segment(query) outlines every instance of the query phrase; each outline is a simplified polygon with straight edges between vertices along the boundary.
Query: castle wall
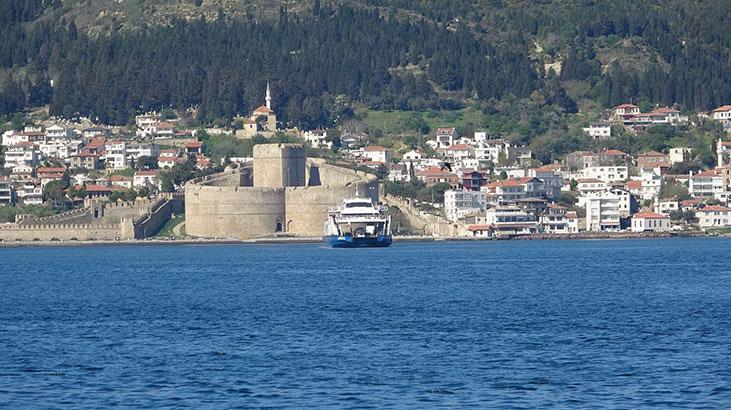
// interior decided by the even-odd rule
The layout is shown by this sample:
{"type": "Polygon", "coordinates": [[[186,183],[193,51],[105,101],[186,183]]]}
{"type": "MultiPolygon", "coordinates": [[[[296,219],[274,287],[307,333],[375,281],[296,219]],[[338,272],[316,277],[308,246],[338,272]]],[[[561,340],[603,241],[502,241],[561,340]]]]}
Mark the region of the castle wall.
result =
{"type": "Polygon", "coordinates": [[[285,207],[284,202],[284,190],[271,188],[229,187],[214,187],[188,183],[186,187],[185,194],[186,218],[186,233],[191,236],[204,237],[247,238],[273,234],[276,230],[278,222],[284,226],[285,207]]]}
{"type": "Polygon", "coordinates": [[[10,223],[12,224],[0,224],[0,240],[8,242],[15,241],[41,241],[62,240],[66,241],[73,240],[85,241],[86,240],[100,240],[133,239],[124,235],[120,224],[39,224],[21,225],[10,223]]]}

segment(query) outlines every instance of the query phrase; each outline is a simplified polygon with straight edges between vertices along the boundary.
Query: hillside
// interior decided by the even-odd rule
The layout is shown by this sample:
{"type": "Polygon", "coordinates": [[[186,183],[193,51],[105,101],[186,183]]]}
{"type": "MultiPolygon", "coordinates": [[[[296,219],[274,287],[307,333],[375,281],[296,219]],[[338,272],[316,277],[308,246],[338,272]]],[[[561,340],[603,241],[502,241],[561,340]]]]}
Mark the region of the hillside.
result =
{"type": "Polygon", "coordinates": [[[629,100],[654,104],[676,105],[683,110],[706,110],[731,101],[731,33],[724,27],[731,18],[731,9],[725,1],[689,2],[680,0],[544,1],[423,2],[415,0],[395,0],[319,2],[244,0],[11,0],[0,3],[0,35],[9,40],[0,44],[0,115],[50,103],[50,114],[70,116],[78,112],[111,123],[126,123],[137,110],[198,107],[198,120],[224,122],[261,104],[264,84],[271,80],[275,94],[275,108],[285,123],[306,128],[329,126],[340,116],[336,95],[375,110],[447,110],[473,106],[493,106],[507,98],[528,99],[570,113],[580,109],[602,109],[629,100]]]}

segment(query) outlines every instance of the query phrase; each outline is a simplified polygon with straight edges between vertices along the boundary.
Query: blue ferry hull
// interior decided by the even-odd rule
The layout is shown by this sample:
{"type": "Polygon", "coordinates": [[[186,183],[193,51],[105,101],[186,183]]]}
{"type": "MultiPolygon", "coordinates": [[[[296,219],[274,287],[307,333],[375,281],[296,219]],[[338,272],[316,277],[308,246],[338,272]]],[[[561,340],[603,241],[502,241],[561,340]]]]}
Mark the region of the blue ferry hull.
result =
{"type": "Polygon", "coordinates": [[[374,237],[360,237],[354,238],[351,236],[346,236],[340,237],[333,235],[323,237],[325,245],[334,248],[348,248],[371,247],[389,247],[392,243],[392,237],[389,235],[381,235],[374,237]]]}

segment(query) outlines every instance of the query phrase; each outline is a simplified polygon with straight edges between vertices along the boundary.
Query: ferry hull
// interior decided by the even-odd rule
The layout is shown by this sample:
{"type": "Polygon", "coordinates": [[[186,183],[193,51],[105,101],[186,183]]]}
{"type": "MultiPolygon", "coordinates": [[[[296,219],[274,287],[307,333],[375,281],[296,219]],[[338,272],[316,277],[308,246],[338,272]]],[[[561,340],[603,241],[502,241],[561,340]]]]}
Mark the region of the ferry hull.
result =
{"type": "Polygon", "coordinates": [[[351,236],[343,236],[341,237],[333,235],[323,237],[325,245],[334,248],[348,248],[371,247],[389,247],[392,243],[392,237],[389,235],[381,235],[373,237],[359,237],[355,238],[351,236]]]}

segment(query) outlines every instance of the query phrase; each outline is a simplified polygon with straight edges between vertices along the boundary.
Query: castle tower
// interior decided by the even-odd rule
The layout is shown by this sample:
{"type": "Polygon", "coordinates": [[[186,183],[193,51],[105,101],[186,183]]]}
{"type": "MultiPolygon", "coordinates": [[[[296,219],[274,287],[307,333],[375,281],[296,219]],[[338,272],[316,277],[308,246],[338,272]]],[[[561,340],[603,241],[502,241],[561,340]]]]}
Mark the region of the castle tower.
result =
{"type": "Polygon", "coordinates": [[[267,84],[265,100],[266,102],[266,107],[270,110],[272,109],[271,105],[271,101],[270,86],[268,81],[267,84]]]}

